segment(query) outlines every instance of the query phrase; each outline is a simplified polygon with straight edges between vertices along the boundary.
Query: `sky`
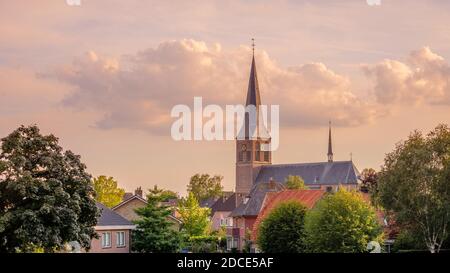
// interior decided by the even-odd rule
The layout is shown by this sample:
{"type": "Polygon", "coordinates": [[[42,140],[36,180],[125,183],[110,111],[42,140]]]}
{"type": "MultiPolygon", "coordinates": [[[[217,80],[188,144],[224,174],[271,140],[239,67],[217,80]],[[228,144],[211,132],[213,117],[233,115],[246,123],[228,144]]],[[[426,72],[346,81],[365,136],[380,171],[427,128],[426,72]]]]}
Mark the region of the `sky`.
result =
{"type": "Polygon", "coordinates": [[[0,0],[0,137],[4,137],[21,125],[37,124],[44,134],[55,134],[64,148],[79,154],[93,176],[104,175],[112,176],[129,192],[140,186],[147,189],[156,185],[184,194],[190,177],[196,173],[223,174],[225,190],[234,190],[235,145],[234,141],[174,141],[169,134],[174,119],[170,116],[171,107],[178,104],[193,105],[194,96],[202,96],[204,104],[241,104],[245,102],[252,53],[251,38],[255,38],[256,48],[255,55],[262,103],[280,105],[280,147],[273,155],[273,163],[292,163],[325,161],[327,152],[328,120],[332,121],[335,160],[348,160],[352,158],[359,170],[369,167],[379,169],[386,154],[414,130],[429,131],[439,124],[450,122],[450,2],[445,0],[382,0],[380,6],[370,6],[363,0],[278,0],[193,1],[95,0],[82,0],[79,6],[68,5],[65,0],[17,1],[0,0]]]}

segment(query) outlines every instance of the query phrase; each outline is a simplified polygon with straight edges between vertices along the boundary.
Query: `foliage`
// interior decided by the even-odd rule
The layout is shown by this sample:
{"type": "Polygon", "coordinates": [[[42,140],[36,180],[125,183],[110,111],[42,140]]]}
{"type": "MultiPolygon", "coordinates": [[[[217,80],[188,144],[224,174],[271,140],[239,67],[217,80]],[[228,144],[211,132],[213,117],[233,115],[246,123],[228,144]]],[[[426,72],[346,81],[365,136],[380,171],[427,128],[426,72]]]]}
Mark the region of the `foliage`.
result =
{"type": "Polygon", "coordinates": [[[306,211],[306,207],[298,202],[293,201],[289,201],[279,204],[261,223],[258,232],[258,244],[262,251],[268,253],[295,253],[304,252],[305,248],[304,241],[304,224],[306,211]]]}
{"type": "Polygon", "coordinates": [[[315,205],[317,206],[307,214],[305,222],[306,240],[309,252],[331,252],[344,253],[365,252],[367,245],[370,241],[379,241],[381,233],[381,228],[378,223],[375,211],[362,197],[360,193],[339,189],[336,193],[327,195],[315,205]]]}
{"type": "Polygon", "coordinates": [[[29,252],[38,251],[53,252],[59,250],[66,242],[78,241],[82,247],[89,248],[91,239],[96,236],[94,228],[97,222],[98,210],[94,201],[95,192],[91,181],[91,177],[86,171],[86,167],[80,160],[79,156],[70,151],[64,151],[58,144],[58,139],[53,135],[42,135],[36,125],[27,127],[21,126],[6,137],[1,140],[0,169],[0,252],[29,252]]]}
{"type": "Polygon", "coordinates": [[[124,189],[118,187],[117,182],[113,177],[107,177],[103,175],[93,179],[94,188],[96,193],[96,200],[106,206],[111,208],[117,205],[121,202],[123,197],[125,193],[124,189]]]}
{"type": "Polygon", "coordinates": [[[406,141],[399,143],[394,150],[386,156],[379,178],[375,200],[386,209],[395,213],[398,224],[405,228],[411,228],[416,230],[431,252],[439,252],[443,242],[448,236],[450,217],[450,131],[447,125],[440,125],[425,136],[417,130],[413,132],[406,141]]]}
{"type": "Polygon", "coordinates": [[[361,191],[366,193],[370,192],[372,193],[376,190],[376,186],[378,178],[378,174],[377,173],[374,169],[370,168],[365,168],[361,173],[361,179],[362,183],[361,187],[361,191]]]}
{"type": "Polygon", "coordinates": [[[303,179],[299,176],[295,176],[289,175],[286,179],[285,184],[287,188],[287,189],[294,190],[302,190],[307,189],[307,188],[303,179]]]}
{"type": "Polygon", "coordinates": [[[149,192],[150,194],[159,196],[160,201],[162,202],[166,202],[170,200],[171,199],[178,199],[178,195],[176,192],[159,188],[158,187],[157,185],[154,185],[153,189],[150,189],[149,192]]]}
{"type": "Polygon", "coordinates": [[[218,251],[219,246],[220,242],[220,238],[217,236],[207,235],[204,235],[200,236],[192,236],[189,238],[189,242],[191,246],[191,249],[193,253],[214,253],[218,251]]]}
{"type": "Polygon", "coordinates": [[[190,181],[187,187],[188,192],[193,194],[196,199],[201,202],[209,198],[220,197],[222,194],[223,188],[221,184],[222,180],[223,180],[223,176],[216,175],[212,177],[208,174],[196,174],[190,178],[190,181]]]}
{"type": "Polygon", "coordinates": [[[188,237],[196,236],[200,236],[207,235],[210,230],[211,223],[209,218],[210,212],[210,208],[201,208],[196,198],[192,192],[191,192],[187,198],[180,201],[177,209],[181,219],[183,223],[182,229],[188,237]]]}
{"type": "Polygon", "coordinates": [[[417,237],[417,233],[412,233],[414,232],[407,229],[403,229],[397,236],[395,240],[392,248],[392,252],[402,252],[406,251],[423,250],[427,249],[427,247],[423,240],[418,236],[417,237]]]}
{"type": "Polygon", "coordinates": [[[168,220],[168,216],[172,213],[170,208],[160,205],[161,201],[160,191],[150,191],[146,198],[148,203],[146,207],[136,209],[136,213],[141,217],[134,222],[137,226],[136,230],[133,232],[132,245],[132,249],[137,252],[154,253],[170,253],[178,251],[180,248],[181,238],[179,233],[172,229],[173,223],[168,220]]]}

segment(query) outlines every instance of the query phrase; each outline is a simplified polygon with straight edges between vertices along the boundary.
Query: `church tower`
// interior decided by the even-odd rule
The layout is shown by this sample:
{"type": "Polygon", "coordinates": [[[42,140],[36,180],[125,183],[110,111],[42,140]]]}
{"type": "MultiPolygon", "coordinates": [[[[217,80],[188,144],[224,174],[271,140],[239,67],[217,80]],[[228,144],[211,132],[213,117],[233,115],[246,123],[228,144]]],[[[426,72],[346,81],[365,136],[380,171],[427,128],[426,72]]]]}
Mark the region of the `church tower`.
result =
{"type": "Polygon", "coordinates": [[[236,193],[244,197],[248,195],[259,172],[261,166],[271,164],[272,160],[272,155],[271,151],[264,151],[263,146],[270,145],[271,140],[267,130],[261,117],[259,111],[261,105],[261,101],[257,76],[254,52],[254,42],[253,45],[253,53],[246,102],[246,107],[253,105],[256,109],[255,116],[253,119],[248,116],[252,113],[246,113],[243,129],[245,130],[245,137],[241,139],[236,139],[236,193]],[[251,120],[256,121],[256,134],[251,134],[250,123],[251,120]]]}

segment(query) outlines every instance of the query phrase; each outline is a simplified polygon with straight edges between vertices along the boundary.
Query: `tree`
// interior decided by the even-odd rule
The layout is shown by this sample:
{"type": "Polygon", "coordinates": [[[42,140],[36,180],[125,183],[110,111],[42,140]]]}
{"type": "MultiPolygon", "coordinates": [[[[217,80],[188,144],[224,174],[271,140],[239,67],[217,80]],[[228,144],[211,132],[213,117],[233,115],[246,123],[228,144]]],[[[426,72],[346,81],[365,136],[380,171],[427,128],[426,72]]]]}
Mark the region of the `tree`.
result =
{"type": "Polygon", "coordinates": [[[286,188],[292,190],[302,190],[307,189],[307,188],[303,179],[299,176],[294,176],[290,175],[286,178],[285,182],[286,188]]]}
{"type": "Polygon", "coordinates": [[[385,209],[394,213],[398,224],[406,228],[411,228],[419,231],[420,236],[427,246],[430,252],[439,252],[442,244],[448,235],[450,216],[450,131],[447,125],[439,125],[425,137],[420,131],[414,131],[407,140],[398,144],[392,153],[387,154],[378,179],[377,192],[375,198],[385,209]]]}
{"type": "Polygon", "coordinates": [[[118,187],[117,182],[111,177],[107,177],[103,175],[93,179],[94,188],[96,193],[96,200],[106,206],[110,208],[114,207],[121,202],[123,197],[125,193],[124,189],[118,187]]]}
{"type": "Polygon", "coordinates": [[[160,189],[156,184],[153,189],[149,190],[150,192],[154,194],[158,194],[160,197],[161,202],[165,202],[170,200],[171,199],[178,199],[178,195],[176,192],[169,190],[160,189]]]}
{"type": "Polygon", "coordinates": [[[378,174],[377,173],[374,169],[370,168],[365,168],[361,173],[361,179],[362,183],[361,187],[361,191],[366,193],[370,192],[372,193],[376,190],[376,186],[378,178],[378,174]]]}
{"type": "Polygon", "coordinates": [[[258,231],[258,244],[262,251],[268,253],[299,253],[304,252],[305,248],[304,239],[305,235],[304,230],[304,224],[306,211],[306,207],[300,203],[295,201],[289,201],[280,204],[262,221],[258,231]]]}
{"type": "Polygon", "coordinates": [[[314,252],[326,252],[349,253],[362,252],[366,251],[367,244],[373,240],[378,241],[382,231],[377,219],[375,211],[363,198],[360,193],[340,189],[334,194],[329,194],[317,203],[315,208],[308,213],[305,220],[306,241],[309,251],[314,252]]]}
{"type": "Polygon", "coordinates": [[[172,253],[178,251],[180,247],[180,234],[171,228],[172,224],[167,218],[172,212],[170,208],[161,205],[162,200],[161,195],[162,190],[154,189],[155,191],[150,190],[147,196],[147,206],[145,207],[136,209],[136,213],[140,216],[139,220],[133,221],[137,226],[136,230],[133,232],[132,249],[135,251],[147,253],[172,253]]]}
{"type": "Polygon", "coordinates": [[[48,252],[56,251],[62,248],[66,242],[77,241],[83,248],[89,248],[91,240],[96,234],[94,229],[99,213],[94,199],[95,193],[90,176],[86,171],[86,167],[80,160],[80,156],[68,150],[64,152],[62,147],[58,146],[58,139],[53,135],[42,135],[37,126],[21,126],[6,137],[1,139],[0,170],[0,252],[32,252],[38,249],[48,252]]]}
{"type": "Polygon", "coordinates": [[[208,235],[211,223],[209,219],[210,212],[210,208],[202,208],[199,204],[192,191],[187,198],[179,203],[178,210],[181,220],[183,223],[182,229],[188,237],[208,235]]]}
{"type": "Polygon", "coordinates": [[[188,185],[187,190],[188,192],[193,194],[196,199],[200,202],[212,197],[220,197],[222,194],[223,188],[221,184],[222,180],[223,180],[223,176],[216,175],[212,177],[208,174],[196,174],[192,176],[188,185]]]}

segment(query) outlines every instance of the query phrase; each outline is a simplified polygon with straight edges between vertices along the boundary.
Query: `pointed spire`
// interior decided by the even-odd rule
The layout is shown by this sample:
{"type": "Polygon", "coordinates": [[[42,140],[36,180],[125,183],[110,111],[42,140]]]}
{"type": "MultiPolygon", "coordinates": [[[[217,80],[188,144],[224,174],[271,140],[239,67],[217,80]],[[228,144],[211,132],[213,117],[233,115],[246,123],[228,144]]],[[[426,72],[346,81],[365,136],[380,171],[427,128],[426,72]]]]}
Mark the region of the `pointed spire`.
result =
{"type": "Polygon", "coordinates": [[[331,121],[329,121],[329,134],[328,147],[328,151],[327,155],[328,159],[328,162],[333,162],[333,158],[332,145],[331,126],[331,121]]]}
{"type": "Polygon", "coordinates": [[[255,105],[258,109],[261,104],[261,102],[259,88],[256,69],[255,59],[254,52],[255,48],[254,39],[252,39],[252,48],[253,52],[252,61],[249,80],[247,97],[246,102],[246,106],[251,105],[255,105]]]}
{"type": "Polygon", "coordinates": [[[244,133],[245,138],[247,139],[255,136],[262,139],[269,139],[270,135],[264,123],[263,119],[260,115],[260,111],[261,101],[258,81],[256,67],[254,51],[255,48],[254,39],[252,39],[252,48],[253,52],[250,73],[247,95],[245,107],[252,105],[256,107],[256,117],[253,119],[250,118],[249,113],[246,113],[245,116],[244,126],[241,128],[245,130],[239,134],[244,133]]]}

